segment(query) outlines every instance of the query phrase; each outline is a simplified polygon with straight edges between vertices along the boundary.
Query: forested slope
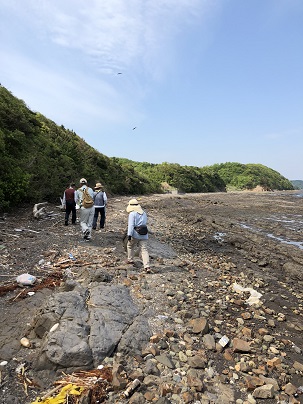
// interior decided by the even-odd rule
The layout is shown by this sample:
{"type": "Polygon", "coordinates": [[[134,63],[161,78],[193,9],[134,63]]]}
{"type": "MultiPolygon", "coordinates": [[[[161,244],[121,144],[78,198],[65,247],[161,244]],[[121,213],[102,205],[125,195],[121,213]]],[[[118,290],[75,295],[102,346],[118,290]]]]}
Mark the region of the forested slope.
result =
{"type": "Polygon", "coordinates": [[[294,189],[291,182],[276,171],[261,164],[243,164],[235,162],[230,162],[202,167],[186,166],[182,166],[178,164],[168,163],[155,164],[135,162],[125,159],[119,159],[119,162],[125,167],[133,167],[138,174],[143,175],[155,184],[162,183],[166,183],[175,188],[187,192],[212,192],[223,191],[252,190],[259,186],[265,191],[274,190],[290,190],[294,189]]]}
{"type": "Polygon", "coordinates": [[[73,181],[78,182],[81,177],[87,177],[91,186],[100,181],[104,183],[108,192],[114,194],[138,194],[158,190],[150,188],[148,181],[142,179],[138,173],[131,167],[123,167],[116,159],[107,157],[90,146],[74,132],[57,125],[42,115],[31,111],[22,100],[17,99],[8,90],[1,86],[0,91],[0,153],[1,157],[0,172],[0,209],[4,209],[10,206],[15,206],[22,202],[58,201],[68,183],[73,181]]]}
{"type": "Polygon", "coordinates": [[[228,190],[238,190],[253,189],[259,186],[266,190],[294,190],[293,186],[291,182],[276,171],[261,164],[242,164],[234,162],[226,162],[228,163],[216,164],[210,167],[222,178],[228,190]]]}
{"type": "Polygon", "coordinates": [[[81,177],[86,177],[92,187],[97,182],[102,182],[109,195],[134,195],[164,192],[168,189],[176,189],[186,192],[212,192],[232,190],[252,189],[259,185],[266,189],[293,189],[293,185],[277,172],[267,167],[257,164],[224,163],[206,167],[184,166],[174,163],[168,163],[154,164],[146,162],[138,162],[116,157],[109,158],[89,145],[73,131],[58,125],[41,114],[30,110],[23,100],[18,99],[4,87],[0,85],[0,212],[23,203],[32,202],[36,203],[44,201],[58,202],[66,186],[71,182],[78,182],[81,177]]]}

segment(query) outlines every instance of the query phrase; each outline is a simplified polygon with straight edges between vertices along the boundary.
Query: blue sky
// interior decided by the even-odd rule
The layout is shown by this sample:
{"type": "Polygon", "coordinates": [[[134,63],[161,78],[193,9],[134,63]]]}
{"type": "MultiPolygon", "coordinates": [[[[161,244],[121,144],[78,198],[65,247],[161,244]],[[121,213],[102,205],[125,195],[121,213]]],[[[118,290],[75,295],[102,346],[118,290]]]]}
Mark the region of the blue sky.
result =
{"type": "Polygon", "coordinates": [[[224,162],[259,163],[276,170],[289,179],[303,179],[303,0],[21,0],[0,0],[0,82],[17,97],[23,99],[29,108],[74,131],[89,144],[105,155],[155,163],[167,162],[200,167],[224,162]]]}

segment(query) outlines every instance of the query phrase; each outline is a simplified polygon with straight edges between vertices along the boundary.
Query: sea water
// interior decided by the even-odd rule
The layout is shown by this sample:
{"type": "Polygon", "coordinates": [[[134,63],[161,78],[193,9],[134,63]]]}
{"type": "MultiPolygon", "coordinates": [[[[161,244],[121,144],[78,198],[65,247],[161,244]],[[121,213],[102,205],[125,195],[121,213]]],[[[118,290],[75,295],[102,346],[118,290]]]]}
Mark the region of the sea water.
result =
{"type": "MultiPolygon", "coordinates": [[[[303,250],[303,215],[299,214],[289,214],[285,213],[281,215],[274,214],[264,218],[260,218],[262,221],[262,226],[258,227],[257,221],[256,219],[256,224],[250,225],[246,223],[238,223],[241,227],[255,233],[261,234],[265,234],[269,238],[273,239],[283,244],[291,245],[303,250]],[[287,238],[280,235],[276,235],[271,232],[267,232],[264,228],[264,224],[266,224],[266,221],[271,222],[278,222],[283,228],[287,230],[287,233],[296,233],[293,238],[297,238],[298,234],[302,233],[302,241],[292,240],[291,238],[287,238]]],[[[298,191],[289,193],[281,191],[272,193],[273,201],[274,204],[274,198],[277,196],[289,197],[289,200],[303,197],[303,190],[298,190],[298,191]]]]}

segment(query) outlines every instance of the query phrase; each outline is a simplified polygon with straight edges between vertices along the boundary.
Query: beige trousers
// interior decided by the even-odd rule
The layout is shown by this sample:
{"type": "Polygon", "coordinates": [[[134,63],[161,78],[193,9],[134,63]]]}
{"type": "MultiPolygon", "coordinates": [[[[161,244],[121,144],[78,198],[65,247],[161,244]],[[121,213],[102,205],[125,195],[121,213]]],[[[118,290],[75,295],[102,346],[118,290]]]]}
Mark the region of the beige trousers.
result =
{"type": "Polygon", "coordinates": [[[147,239],[140,240],[132,237],[131,240],[128,241],[127,246],[127,250],[128,260],[133,260],[134,256],[135,248],[138,247],[140,248],[141,257],[142,259],[144,268],[149,268],[150,264],[149,263],[149,254],[147,248],[147,239]]]}

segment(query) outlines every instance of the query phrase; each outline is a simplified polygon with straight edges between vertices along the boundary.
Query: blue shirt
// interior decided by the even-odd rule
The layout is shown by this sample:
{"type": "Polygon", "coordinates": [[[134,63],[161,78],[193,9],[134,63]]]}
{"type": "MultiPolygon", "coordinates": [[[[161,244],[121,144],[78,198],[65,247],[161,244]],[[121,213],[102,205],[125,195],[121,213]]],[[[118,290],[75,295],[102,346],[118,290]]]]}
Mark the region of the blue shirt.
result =
{"type": "Polygon", "coordinates": [[[143,240],[144,239],[148,239],[148,234],[144,235],[142,235],[138,234],[134,228],[136,226],[147,225],[147,216],[145,212],[144,211],[142,215],[134,211],[129,213],[128,222],[128,236],[132,236],[134,238],[143,240]]]}

